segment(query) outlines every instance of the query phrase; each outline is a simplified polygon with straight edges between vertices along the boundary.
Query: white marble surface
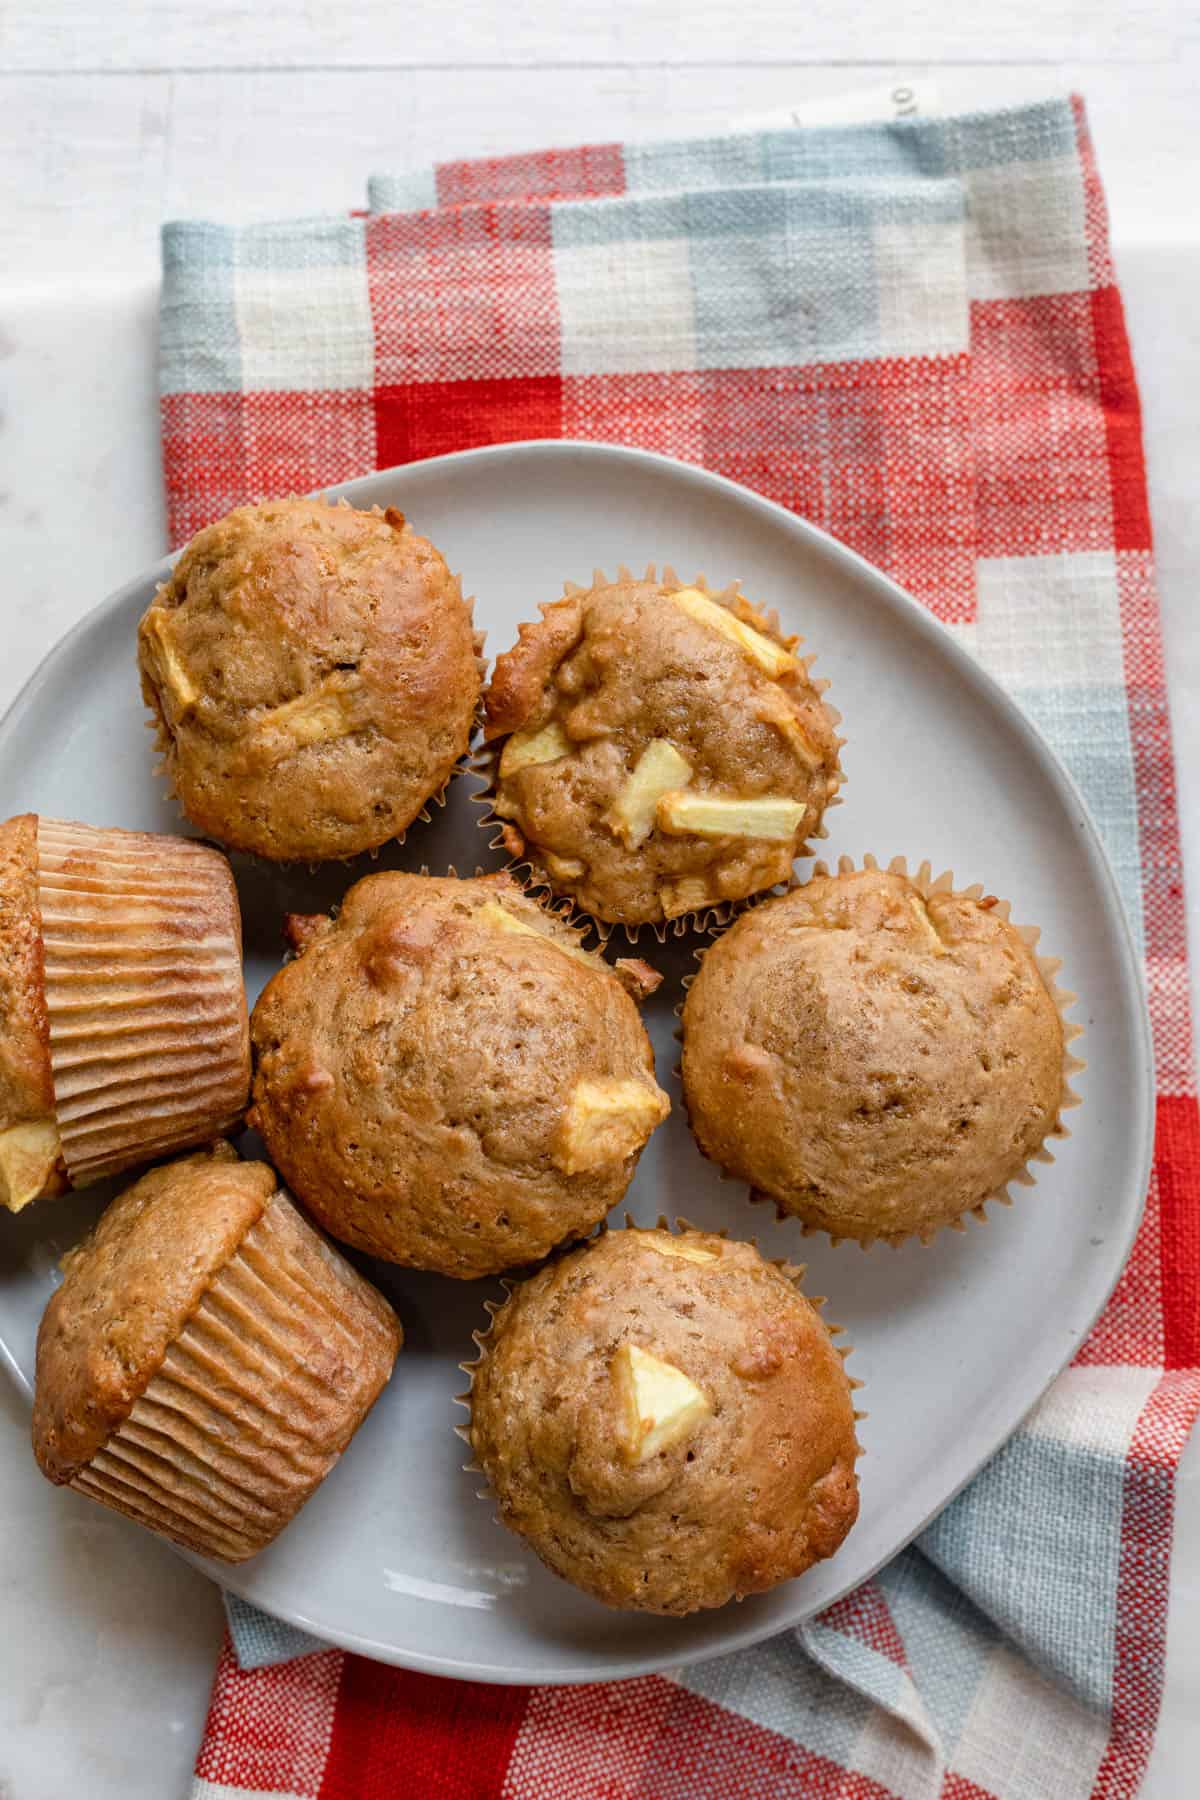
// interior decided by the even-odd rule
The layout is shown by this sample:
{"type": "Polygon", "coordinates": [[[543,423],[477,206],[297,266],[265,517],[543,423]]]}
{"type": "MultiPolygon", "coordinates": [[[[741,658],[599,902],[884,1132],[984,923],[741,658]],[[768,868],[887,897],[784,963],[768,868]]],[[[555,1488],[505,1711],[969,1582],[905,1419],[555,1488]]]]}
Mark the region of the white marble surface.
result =
{"type": "MultiPolygon", "coordinates": [[[[902,76],[933,76],[947,105],[1002,103],[1076,85],[1089,97],[1143,395],[1190,885],[1194,983],[1200,968],[1200,619],[1191,588],[1200,545],[1200,437],[1194,415],[1200,384],[1200,240],[1194,124],[1199,58],[1185,12],[1165,0],[1011,0],[1007,9],[955,8],[920,0],[901,11],[875,0],[828,24],[779,0],[748,0],[734,12],[712,0],[693,5],[681,30],[677,8],[638,0],[593,15],[503,0],[462,0],[450,34],[435,0],[400,7],[364,0],[333,10],[282,0],[270,8],[164,0],[44,0],[40,7],[0,11],[0,554],[7,628],[0,670],[1,708],[60,634],[90,605],[165,548],[154,380],[158,224],[167,215],[254,216],[360,205],[368,169],[532,144],[693,129],[902,76]]],[[[216,1592],[169,1551],[85,1502],[48,1490],[32,1468],[23,1406],[0,1384],[0,1800],[179,1800],[186,1792],[221,1626],[216,1592]]],[[[1181,1478],[1164,1717],[1145,1800],[1193,1800],[1200,1757],[1200,1448],[1191,1445],[1181,1478]]]]}

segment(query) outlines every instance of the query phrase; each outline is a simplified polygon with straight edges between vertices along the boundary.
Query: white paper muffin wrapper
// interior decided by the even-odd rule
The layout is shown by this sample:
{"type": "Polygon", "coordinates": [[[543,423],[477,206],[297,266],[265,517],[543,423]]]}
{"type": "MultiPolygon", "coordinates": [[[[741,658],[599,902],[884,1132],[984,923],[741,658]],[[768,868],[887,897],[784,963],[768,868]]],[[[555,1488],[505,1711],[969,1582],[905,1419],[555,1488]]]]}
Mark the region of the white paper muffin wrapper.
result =
{"type": "Polygon", "coordinates": [[[163,835],[133,833],[38,818],[38,886],[56,1119],[68,1174],[77,1186],[234,1129],[246,1105],[249,1082],[248,1020],[242,974],[239,907],[228,862],[220,853],[190,840],[163,835]]]}

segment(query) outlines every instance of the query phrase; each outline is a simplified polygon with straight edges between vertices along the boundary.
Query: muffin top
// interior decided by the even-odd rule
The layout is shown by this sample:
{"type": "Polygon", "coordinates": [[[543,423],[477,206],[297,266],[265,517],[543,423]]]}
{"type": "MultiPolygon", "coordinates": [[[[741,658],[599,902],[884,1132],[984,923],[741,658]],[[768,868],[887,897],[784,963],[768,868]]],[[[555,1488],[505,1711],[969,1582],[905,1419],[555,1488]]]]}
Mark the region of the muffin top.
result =
{"type": "Polygon", "coordinates": [[[621,579],[544,606],[542,622],[521,626],[519,644],[498,658],[486,700],[488,739],[507,738],[499,755],[493,804],[512,855],[527,858],[556,891],[569,895],[598,919],[631,924],[662,921],[750,895],[785,879],[841,782],[834,715],[824,706],[792,639],[786,639],[739,594],[715,595],[671,581],[621,579]]]}
{"type": "Polygon", "coordinates": [[[718,1605],[798,1575],[837,1549],[858,1515],[853,1402],[843,1365],[819,1316],[784,1273],[749,1245],[698,1232],[614,1230],[556,1262],[515,1289],[484,1341],[470,1396],[472,1448],[495,1493],[504,1522],[525,1537],[552,1570],[610,1605],[673,1615],[718,1605]]]}
{"type": "MultiPolygon", "coordinates": [[[[256,1064],[252,1118],[291,1188],[333,1235],[389,1260],[461,1277],[479,1276],[538,1258],[562,1240],[584,1234],[622,1197],[647,1137],[670,1108],[654,1079],[653,1056],[637,1008],[614,971],[596,955],[580,949],[575,932],[531,901],[504,875],[466,880],[393,873],[370,876],[351,888],[336,919],[292,919],[290,936],[302,953],[271,980],[255,1008],[251,1025],[256,1064]]],[[[620,973],[645,992],[656,980],[644,964],[626,962],[620,973]]]]}
{"type": "Polygon", "coordinates": [[[1062,1019],[1031,950],[992,895],[929,891],[904,874],[868,868],[833,876],[823,874],[747,913],[708,951],[683,1007],[683,1080],[691,1125],[705,1154],[812,1226],[865,1242],[929,1236],[1005,1188],[1055,1126],[1063,1095],[1064,1039],[1062,1019]]]}
{"type": "Polygon", "coordinates": [[[441,788],[469,742],[481,680],[469,608],[440,553],[395,511],[365,512],[308,498],[242,507],[196,535],[140,622],[138,647],[144,699],[155,715],[168,773],[186,815],[202,830],[236,848],[276,860],[340,858],[380,845],[402,832],[441,788]]]}
{"type": "Polygon", "coordinates": [[[264,1211],[279,1186],[275,1173],[262,1162],[241,1162],[229,1144],[222,1142],[149,1171],[117,1197],[102,1215],[92,1233],[65,1260],[65,1276],[47,1306],[38,1333],[33,1435],[35,1455],[46,1476],[59,1483],[69,1482],[121,1424],[157,1372],[166,1353],[210,1285],[264,1211]]]}
{"type": "Polygon", "coordinates": [[[15,1212],[40,1195],[65,1191],[67,1185],[56,1124],[43,970],[43,953],[37,881],[37,815],[24,814],[0,824],[0,1204],[15,1212]]]}

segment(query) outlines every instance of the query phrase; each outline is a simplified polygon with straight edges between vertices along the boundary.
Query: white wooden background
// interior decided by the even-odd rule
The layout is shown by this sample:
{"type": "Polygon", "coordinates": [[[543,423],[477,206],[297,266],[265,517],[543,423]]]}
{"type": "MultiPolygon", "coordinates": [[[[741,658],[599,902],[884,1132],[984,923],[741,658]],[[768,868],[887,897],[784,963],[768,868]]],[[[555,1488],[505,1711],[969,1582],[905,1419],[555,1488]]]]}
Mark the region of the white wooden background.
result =
{"type": "MultiPolygon", "coordinates": [[[[1192,901],[1193,972],[1200,970],[1200,615],[1193,589],[1200,552],[1200,211],[1197,207],[1200,17],[1180,0],[867,0],[828,9],[782,0],[610,0],[596,7],[506,0],[312,0],[0,0],[0,580],[4,585],[0,709],[68,624],[164,548],[154,375],[159,223],[168,216],[259,217],[362,205],[367,172],[458,155],[635,135],[679,134],[906,77],[934,80],[945,108],[995,105],[1078,87],[1089,101],[1142,386],[1192,901]]],[[[22,1410],[0,1382],[0,1800],[183,1800],[221,1627],[215,1592],[167,1550],[73,1496],[52,1496],[32,1468],[22,1410]]],[[[1200,1764],[1200,1453],[1193,1444],[1182,1483],[1163,1727],[1146,1800],[1195,1800],[1200,1764]]]]}

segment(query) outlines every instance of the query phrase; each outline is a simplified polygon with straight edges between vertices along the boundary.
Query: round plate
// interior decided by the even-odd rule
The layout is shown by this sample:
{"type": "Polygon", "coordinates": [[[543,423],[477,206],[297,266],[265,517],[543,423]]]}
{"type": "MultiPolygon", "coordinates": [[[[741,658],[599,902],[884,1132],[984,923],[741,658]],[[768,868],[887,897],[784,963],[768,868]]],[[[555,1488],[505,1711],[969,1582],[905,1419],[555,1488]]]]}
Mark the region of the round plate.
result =
{"type": "MultiPolygon", "coordinates": [[[[1136,1229],[1148,1177],[1153,1096],[1148,1027],[1137,960],[1098,836],[1072,783],[1027,720],[957,642],[889,580],[813,527],[724,479],[641,452],[586,444],[535,442],[447,456],[358,480],[341,490],[355,505],[397,504],[464,575],[493,656],[568,578],[587,581],[594,565],[672,563],[683,578],[735,579],[809,641],[845,722],[846,803],[830,813],[826,856],[901,853],[1012,899],[1016,921],[1043,926],[1042,948],[1063,955],[1087,1062],[1071,1133],[1031,1188],[927,1248],[835,1247],[754,1205],[697,1153],[679,1105],[673,1011],[696,944],[686,937],[641,947],[669,976],[645,1015],[675,1111],[649,1144],[623,1209],[645,1224],[666,1213],[757,1239],[766,1253],[808,1261],[808,1292],[829,1295],[828,1316],[845,1326],[864,1408],[861,1519],[836,1557],[769,1594],[680,1622],[612,1612],[558,1580],[495,1521],[450,1427],[464,1416],[453,1402],[494,1282],[461,1284],[374,1264],[370,1272],[397,1304],[408,1338],[391,1383],[337,1469],[273,1547],[237,1569],[203,1565],[235,1592],[331,1642],[413,1668],[494,1682],[572,1682],[647,1673],[730,1650],[796,1623],[859,1583],[915,1535],[1004,1440],[1076,1349],[1113,1286],[1136,1229]]],[[[137,829],[181,829],[154,765],[134,670],[134,625],[168,566],[164,562],[104,602],[48,658],[0,726],[0,818],[25,809],[137,829]]],[[[287,872],[237,858],[251,997],[279,962],[282,912],[325,908],[370,867],[499,867],[464,779],[453,782],[448,807],[375,862],[287,872]]],[[[55,1280],[56,1261],[108,1196],[91,1192],[0,1219],[0,1344],[17,1379],[29,1386],[37,1319],[55,1280]]]]}

